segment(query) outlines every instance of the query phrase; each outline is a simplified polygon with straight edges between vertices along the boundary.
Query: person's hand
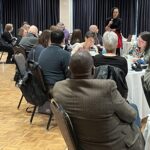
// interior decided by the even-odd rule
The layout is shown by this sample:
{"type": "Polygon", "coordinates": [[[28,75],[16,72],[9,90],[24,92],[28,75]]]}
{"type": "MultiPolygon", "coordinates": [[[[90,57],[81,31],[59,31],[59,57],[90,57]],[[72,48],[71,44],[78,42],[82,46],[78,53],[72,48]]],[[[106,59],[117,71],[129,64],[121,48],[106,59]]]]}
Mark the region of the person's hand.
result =
{"type": "Polygon", "coordinates": [[[84,48],[89,49],[91,48],[89,47],[93,47],[94,43],[94,38],[89,38],[85,41],[87,42],[84,42],[84,48]]]}
{"type": "Polygon", "coordinates": [[[117,30],[115,29],[111,29],[111,31],[115,32],[117,30]]]}
{"type": "Polygon", "coordinates": [[[133,63],[137,62],[139,59],[140,58],[134,57],[132,60],[133,63]]]}
{"type": "Polygon", "coordinates": [[[111,28],[108,26],[106,26],[105,29],[107,31],[111,31],[111,28]]]}
{"type": "Polygon", "coordinates": [[[109,22],[108,26],[112,25],[113,24],[113,20],[112,18],[109,22]]]}

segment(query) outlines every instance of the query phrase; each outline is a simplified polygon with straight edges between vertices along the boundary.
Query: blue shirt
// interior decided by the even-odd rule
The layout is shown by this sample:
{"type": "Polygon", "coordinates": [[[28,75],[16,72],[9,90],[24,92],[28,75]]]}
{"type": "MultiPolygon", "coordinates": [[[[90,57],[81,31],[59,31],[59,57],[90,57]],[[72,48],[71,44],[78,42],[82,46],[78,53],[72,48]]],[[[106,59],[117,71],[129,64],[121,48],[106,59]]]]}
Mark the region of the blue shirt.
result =
{"type": "Polygon", "coordinates": [[[70,53],[64,50],[58,45],[52,44],[51,46],[43,50],[39,57],[38,61],[42,69],[44,76],[44,78],[47,84],[51,86],[52,86],[58,81],[60,81],[66,79],[68,74],[68,67],[70,59],[70,53]]]}

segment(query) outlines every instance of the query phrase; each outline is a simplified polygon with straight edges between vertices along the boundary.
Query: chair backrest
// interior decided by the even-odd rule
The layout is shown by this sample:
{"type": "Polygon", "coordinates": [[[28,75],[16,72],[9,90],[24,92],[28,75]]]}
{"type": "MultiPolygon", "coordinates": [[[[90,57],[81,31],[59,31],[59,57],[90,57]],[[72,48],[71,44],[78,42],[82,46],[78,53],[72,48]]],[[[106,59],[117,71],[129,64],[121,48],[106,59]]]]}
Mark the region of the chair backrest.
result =
{"type": "Polygon", "coordinates": [[[122,96],[122,97],[127,98],[128,90],[128,89],[125,77],[125,73],[119,68],[114,66],[108,65],[101,65],[103,66],[96,67],[95,73],[95,77],[93,78],[100,79],[111,79],[115,81],[117,86],[118,91],[119,91],[122,96]]]}
{"type": "Polygon", "coordinates": [[[150,90],[148,90],[147,85],[144,81],[144,76],[145,75],[141,76],[141,80],[144,93],[149,106],[150,108],[150,90]]]}
{"type": "Polygon", "coordinates": [[[43,90],[44,91],[46,92],[48,90],[46,86],[45,85],[44,78],[43,77],[43,73],[41,68],[39,64],[38,63],[38,62],[33,61],[35,60],[31,60],[27,62],[27,67],[37,79],[39,82],[39,83],[43,90]]]}
{"type": "Polygon", "coordinates": [[[78,146],[78,142],[73,126],[69,116],[61,106],[53,99],[51,101],[51,109],[56,119],[56,121],[59,127],[63,137],[68,147],[68,150],[79,150],[80,148],[78,146]]]}
{"type": "Polygon", "coordinates": [[[17,68],[22,77],[25,75],[26,71],[26,64],[25,66],[26,62],[24,55],[21,53],[17,53],[19,54],[14,54],[14,60],[17,68]]]}
{"type": "Polygon", "coordinates": [[[26,59],[26,52],[25,48],[19,45],[13,47],[14,54],[18,54],[19,53],[23,54],[23,55],[26,59]]]}
{"type": "Polygon", "coordinates": [[[36,106],[42,106],[45,102],[49,100],[49,96],[48,91],[45,86],[44,83],[44,82],[40,68],[39,64],[35,62],[33,62],[33,64],[28,67],[28,70],[25,75],[22,81],[22,83],[19,88],[20,88],[24,96],[28,103],[32,104],[36,106]]]}
{"type": "Polygon", "coordinates": [[[144,130],[143,134],[145,141],[145,149],[143,150],[150,150],[150,115],[149,113],[148,117],[145,129],[144,130]]]}

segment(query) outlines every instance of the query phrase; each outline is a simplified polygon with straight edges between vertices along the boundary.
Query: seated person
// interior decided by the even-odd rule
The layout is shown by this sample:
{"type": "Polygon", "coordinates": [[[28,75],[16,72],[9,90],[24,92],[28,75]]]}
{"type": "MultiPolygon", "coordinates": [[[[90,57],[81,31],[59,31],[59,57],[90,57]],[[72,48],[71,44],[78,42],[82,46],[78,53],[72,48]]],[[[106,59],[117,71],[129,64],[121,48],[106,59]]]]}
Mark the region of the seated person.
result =
{"type": "Polygon", "coordinates": [[[23,27],[27,32],[28,34],[30,27],[30,26],[27,22],[23,22],[22,26],[20,27],[23,27]]]}
{"type": "Polygon", "coordinates": [[[115,82],[111,80],[107,80],[93,79],[94,71],[94,67],[93,60],[89,53],[85,51],[78,51],[71,57],[70,64],[70,69],[72,78],[68,80],[61,81],[56,83],[53,90],[53,96],[56,101],[63,107],[70,117],[77,135],[79,142],[80,149],[85,150],[144,150],[144,140],[142,134],[139,129],[135,126],[134,122],[136,115],[136,111],[128,104],[124,98],[123,99],[117,90],[115,82]]]}
{"type": "Polygon", "coordinates": [[[17,41],[15,45],[19,45],[20,41],[21,41],[22,37],[26,37],[27,33],[27,30],[25,28],[21,27],[20,29],[19,27],[19,31],[17,37],[17,41]]]}
{"type": "Polygon", "coordinates": [[[51,34],[50,30],[44,30],[40,36],[39,35],[38,44],[29,52],[27,60],[28,59],[29,60],[33,60],[37,62],[38,62],[38,59],[41,53],[44,49],[44,48],[48,48],[46,47],[50,46],[51,42],[50,38],[51,40],[51,34]]]}
{"type": "Polygon", "coordinates": [[[17,38],[12,36],[11,32],[13,31],[13,24],[7,24],[6,23],[4,32],[1,36],[1,38],[9,44],[11,44],[13,46],[15,43],[17,39],[17,38]]]}
{"type": "Polygon", "coordinates": [[[98,54],[98,49],[94,44],[95,41],[94,40],[95,34],[92,32],[88,31],[85,35],[85,42],[80,43],[76,43],[75,47],[72,49],[71,54],[72,55],[82,48],[83,49],[88,50],[86,51],[90,51],[89,52],[92,56],[96,56],[94,55],[98,54]]]}
{"type": "Polygon", "coordinates": [[[120,68],[120,69],[124,71],[125,75],[126,76],[128,72],[128,67],[126,59],[124,57],[118,56],[116,54],[116,50],[118,42],[118,38],[117,34],[112,31],[106,31],[103,36],[103,43],[106,50],[106,53],[102,54],[103,55],[99,54],[97,55],[92,59],[94,59],[94,63],[95,67],[97,67],[101,65],[109,65],[120,68]]]}
{"type": "Polygon", "coordinates": [[[76,43],[80,43],[83,42],[82,33],[80,29],[74,29],[72,34],[70,38],[70,44],[69,42],[66,46],[65,44],[64,50],[66,50],[70,52],[72,51],[72,50],[76,45],[76,43]]]}
{"type": "Polygon", "coordinates": [[[43,72],[44,78],[49,89],[50,89],[50,94],[51,92],[53,87],[56,82],[59,81],[66,79],[68,76],[68,67],[70,59],[70,53],[64,50],[63,49],[62,45],[65,43],[63,43],[64,39],[64,34],[62,30],[55,30],[51,32],[51,45],[48,47],[43,50],[45,51],[42,51],[39,57],[38,62],[40,65],[43,72]]]}
{"type": "Polygon", "coordinates": [[[138,38],[138,43],[137,41],[138,45],[139,49],[140,47],[141,52],[143,52],[143,55],[145,63],[149,63],[150,51],[150,32],[145,32],[147,31],[140,33],[139,37],[138,38]]]}
{"type": "Polygon", "coordinates": [[[98,27],[96,25],[92,25],[89,27],[89,31],[93,32],[94,34],[95,32],[95,44],[101,47],[103,45],[102,36],[100,35],[98,27]]]}
{"type": "Polygon", "coordinates": [[[57,25],[58,29],[62,30],[64,33],[65,43],[63,44],[68,44],[68,41],[70,36],[69,32],[65,27],[64,23],[62,22],[58,22],[57,25]]]}
{"type": "Polygon", "coordinates": [[[71,37],[70,43],[73,47],[74,44],[83,42],[82,33],[80,29],[74,29],[74,30],[71,37]]]}
{"type": "Polygon", "coordinates": [[[122,97],[127,98],[128,90],[125,77],[126,77],[128,71],[128,67],[126,59],[124,57],[118,56],[116,55],[116,51],[118,40],[118,36],[112,31],[106,31],[103,36],[103,40],[104,46],[106,50],[106,53],[97,55],[94,58],[93,56],[94,62],[95,67],[97,67],[95,77],[98,78],[103,79],[101,78],[108,79],[112,79],[116,82],[117,86],[118,89],[122,97]],[[103,71],[105,71],[105,76],[107,77],[102,77],[103,71]],[[99,75],[100,73],[100,77],[98,77],[99,75]],[[118,76],[115,75],[117,74],[118,76]]]}
{"type": "Polygon", "coordinates": [[[54,31],[60,29],[55,25],[51,25],[49,28],[50,31],[54,31]]]}
{"type": "Polygon", "coordinates": [[[11,33],[13,30],[13,25],[11,24],[7,24],[6,23],[4,32],[1,36],[0,43],[0,51],[4,51],[9,53],[8,54],[7,58],[6,63],[13,63],[12,60],[12,56],[14,52],[13,51],[13,46],[16,42],[17,38],[13,37],[11,33]]]}
{"type": "Polygon", "coordinates": [[[25,48],[28,53],[36,44],[37,46],[38,40],[38,28],[36,26],[32,25],[32,27],[31,25],[27,35],[25,36],[27,37],[23,37],[20,42],[19,45],[25,48]]]}

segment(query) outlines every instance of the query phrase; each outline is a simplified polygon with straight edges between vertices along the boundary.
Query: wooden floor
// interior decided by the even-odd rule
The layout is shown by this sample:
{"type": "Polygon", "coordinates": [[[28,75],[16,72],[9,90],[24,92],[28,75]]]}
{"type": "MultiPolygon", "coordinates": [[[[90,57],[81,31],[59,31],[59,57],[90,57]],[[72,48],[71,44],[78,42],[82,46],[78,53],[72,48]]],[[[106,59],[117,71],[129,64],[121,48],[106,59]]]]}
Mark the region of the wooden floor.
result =
{"type": "Polygon", "coordinates": [[[29,123],[30,115],[32,115],[28,113],[24,110],[30,105],[27,104],[25,100],[24,99],[21,105],[20,109],[18,111],[17,107],[21,94],[19,90],[15,85],[13,79],[14,74],[15,70],[15,65],[9,64],[11,65],[5,64],[0,64],[0,150],[64,150],[66,149],[66,145],[64,141],[58,128],[55,123],[52,123],[52,124],[49,131],[46,130],[47,120],[48,122],[48,116],[37,114],[35,116],[32,124],[29,123]]]}

